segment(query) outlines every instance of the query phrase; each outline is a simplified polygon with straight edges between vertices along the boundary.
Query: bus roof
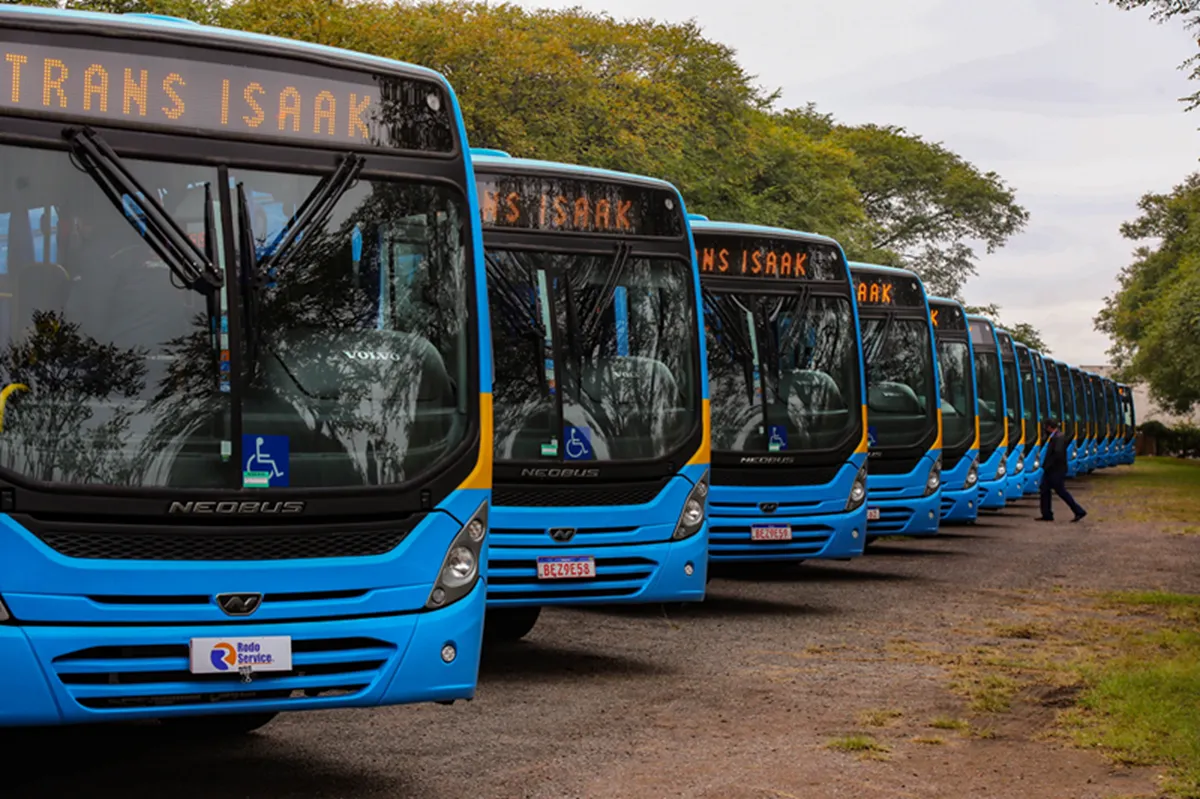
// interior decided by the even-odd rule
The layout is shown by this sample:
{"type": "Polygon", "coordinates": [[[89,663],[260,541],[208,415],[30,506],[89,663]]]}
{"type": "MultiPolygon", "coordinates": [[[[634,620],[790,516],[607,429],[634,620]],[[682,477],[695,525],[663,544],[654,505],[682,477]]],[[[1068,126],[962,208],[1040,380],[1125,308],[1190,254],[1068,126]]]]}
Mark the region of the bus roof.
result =
{"type": "Polygon", "coordinates": [[[974,314],[968,314],[968,320],[972,321],[985,322],[995,333],[999,330],[992,320],[985,316],[974,314]]]}
{"type": "Polygon", "coordinates": [[[923,294],[925,293],[924,284],[918,275],[910,270],[887,266],[872,264],[861,262],[850,262],[849,264],[851,271],[862,272],[870,272],[887,275],[896,276],[901,276],[916,279],[921,285],[923,294]]]}
{"type": "Polygon", "coordinates": [[[552,172],[560,174],[569,173],[577,176],[640,184],[669,190],[678,195],[679,191],[675,185],[662,179],[605,169],[558,162],[512,157],[502,151],[483,148],[471,148],[472,164],[477,171],[492,173],[518,172],[523,173],[552,172]]]}
{"type": "Polygon", "coordinates": [[[442,74],[427,68],[396,60],[323,45],[205,25],[161,15],[125,14],[66,10],[48,7],[5,5],[0,7],[0,23],[32,28],[68,30],[100,35],[167,40],[202,46],[221,46],[226,48],[247,50],[256,53],[321,61],[352,69],[384,70],[432,79],[450,90],[450,84],[442,74]]]}
{"type": "Polygon", "coordinates": [[[840,242],[830,237],[813,233],[762,225],[720,221],[714,221],[691,214],[690,216],[693,232],[724,232],[741,234],[751,236],[769,236],[790,238],[834,245],[841,248],[840,242]]]}
{"type": "Polygon", "coordinates": [[[935,304],[951,306],[956,306],[965,311],[965,308],[962,303],[955,299],[938,296],[928,295],[926,300],[930,305],[935,304]]]}

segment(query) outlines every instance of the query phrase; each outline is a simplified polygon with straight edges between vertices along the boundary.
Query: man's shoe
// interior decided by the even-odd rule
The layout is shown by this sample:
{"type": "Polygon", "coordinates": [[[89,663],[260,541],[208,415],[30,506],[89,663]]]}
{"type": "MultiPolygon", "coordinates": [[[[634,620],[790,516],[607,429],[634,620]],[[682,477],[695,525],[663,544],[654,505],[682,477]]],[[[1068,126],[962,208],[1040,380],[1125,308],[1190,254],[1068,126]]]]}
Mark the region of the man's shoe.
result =
{"type": "Polygon", "coordinates": [[[1084,511],[1075,515],[1071,521],[1073,522],[1078,522],[1086,516],[1088,512],[1084,511]]]}
{"type": "Polygon", "coordinates": [[[1051,517],[1044,517],[1040,516],[1035,518],[1036,521],[1047,522],[1053,522],[1055,518],[1051,517]]]}

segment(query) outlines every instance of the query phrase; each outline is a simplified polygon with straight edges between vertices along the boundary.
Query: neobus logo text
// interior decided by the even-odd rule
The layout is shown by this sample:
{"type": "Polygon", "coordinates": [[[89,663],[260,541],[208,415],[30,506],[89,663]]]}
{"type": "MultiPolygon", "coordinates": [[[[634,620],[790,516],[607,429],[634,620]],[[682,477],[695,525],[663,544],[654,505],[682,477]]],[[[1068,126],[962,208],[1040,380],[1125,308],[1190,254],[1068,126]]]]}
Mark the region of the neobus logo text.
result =
{"type": "Polygon", "coordinates": [[[740,463],[747,465],[778,465],[791,464],[795,462],[795,457],[779,456],[745,456],[740,459],[740,463]]]}
{"type": "Polygon", "coordinates": [[[585,469],[563,468],[523,468],[521,472],[521,477],[546,478],[573,478],[577,477],[592,478],[600,477],[600,470],[596,468],[585,469]]]}
{"type": "Polygon", "coordinates": [[[303,513],[307,504],[303,501],[189,501],[185,502],[173,501],[168,512],[174,514],[214,514],[237,515],[279,514],[303,513]]]}

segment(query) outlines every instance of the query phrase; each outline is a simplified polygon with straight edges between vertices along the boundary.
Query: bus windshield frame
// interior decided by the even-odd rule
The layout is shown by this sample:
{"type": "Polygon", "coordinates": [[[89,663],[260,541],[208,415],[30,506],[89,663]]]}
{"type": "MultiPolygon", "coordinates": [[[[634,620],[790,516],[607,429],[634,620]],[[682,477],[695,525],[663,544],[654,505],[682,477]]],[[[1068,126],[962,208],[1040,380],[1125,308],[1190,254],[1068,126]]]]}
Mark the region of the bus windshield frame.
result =
{"type": "Polygon", "coordinates": [[[1021,445],[1022,415],[1022,388],[1013,339],[1006,331],[996,331],[1000,347],[1002,367],[1004,372],[1005,409],[1008,437],[1008,451],[1011,452],[1021,445]]]}
{"type": "MultiPolygon", "coordinates": [[[[472,208],[465,157],[444,85],[420,69],[369,70],[346,55],[303,58],[285,47],[285,55],[245,54],[245,66],[273,76],[302,75],[356,85],[401,87],[380,112],[400,119],[413,86],[439,134],[425,142],[422,122],[378,128],[373,114],[364,115],[364,141],[318,143],[280,122],[280,132],[219,131],[201,100],[179,128],[169,116],[151,124],[95,103],[91,120],[77,103],[43,113],[91,124],[91,151],[76,146],[78,128],[26,116],[23,108],[6,107],[0,148],[11,160],[6,175],[39,165],[40,178],[23,182],[28,197],[0,197],[10,223],[6,265],[35,275],[43,310],[12,309],[47,346],[89,355],[91,368],[106,368],[104,382],[74,382],[52,391],[46,377],[9,369],[6,382],[41,383],[7,404],[3,466],[14,482],[55,483],[79,494],[155,497],[200,487],[214,494],[254,487],[328,495],[377,495],[414,510],[424,507],[413,488],[429,485],[436,501],[466,477],[477,461],[481,378],[472,208]],[[21,453],[15,444],[22,420],[42,419],[44,409],[65,400],[90,408],[80,437],[106,449],[67,465],[21,453]],[[169,253],[153,241],[167,236],[176,250],[192,248],[213,265],[218,289],[181,287],[169,253]],[[41,227],[28,245],[15,242],[24,214],[41,227]],[[417,368],[420,380],[397,381],[391,372],[417,368]],[[351,271],[367,282],[346,294],[351,271]],[[86,263],[106,266],[85,282],[86,263]],[[69,289],[54,286],[59,273],[72,277],[69,289]],[[128,294],[119,304],[102,298],[128,294]]],[[[51,42],[67,59],[103,57],[176,65],[203,86],[212,64],[229,63],[229,43],[157,40],[32,30],[22,35],[30,48],[51,42]]]]}
{"type": "Polygon", "coordinates": [[[993,325],[989,320],[972,318],[969,323],[975,357],[978,415],[980,423],[980,459],[985,461],[1003,444],[1007,430],[1004,408],[1006,404],[1002,370],[998,343],[993,325]]]}
{"type": "Polygon", "coordinates": [[[707,225],[692,228],[699,265],[708,358],[714,464],[722,466],[786,467],[797,462],[791,455],[799,456],[805,464],[843,461],[862,439],[862,374],[861,345],[848,266],[838,245],[782,232],[754,233],[707,225]],[[751,264],[785,261],[805,264],[802,273],[792,268],[790,280],[760,269],[756,275],[751,264]],[[737,267],[744,259],[747,270],[737,267]]]}
{"type": "Polygon", "coordinates": [[[937,342],[943,430],[943,449],[946,463],[952,467],[953,463],[972,449],[976,442],[977,421],[974,353],[965,316],[959,305],[934,300],[929,303],[937,342]],[[965,414],[959,406],[966,408],[965,414]]]}
{"type": "Polygon", "coordinates": [[[1018,344],[1015,348],[1021,380],[1022,398],[1022,418],[1024,422],[1025,436],[1024,452],[1028,454],[1040,441],[1040,427],[1038,393],[1038,383],[1032,350],[1025,346],[1018,344]]]}
{"type": "Polygon", "coordinates": [[[567,463],[602,467],[606,476],[640,477],[661,471],[657,464],[685,460],[701,446],[704,389],[695,265],[679,192],[657,181],[596,175],[575,168],[481,163],[475,166],[489,287],[492,339],[509,344],[495,349],[493,382],[494,464],[499,479],[516,479],[526,470],[567,463]]]}

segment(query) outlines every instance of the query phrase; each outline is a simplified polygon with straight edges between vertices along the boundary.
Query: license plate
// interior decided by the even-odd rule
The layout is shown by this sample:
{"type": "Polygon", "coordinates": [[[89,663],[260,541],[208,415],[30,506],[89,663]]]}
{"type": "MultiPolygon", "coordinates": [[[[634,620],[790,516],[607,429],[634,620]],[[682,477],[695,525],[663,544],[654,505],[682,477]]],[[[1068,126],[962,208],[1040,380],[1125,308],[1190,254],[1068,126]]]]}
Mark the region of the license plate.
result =
{"type": "Polygon", "coordinates": [[[537,558],[538,580],[575,579],[590,579],[596,577],[595,559],[591,556],[555,556],[537,558]]]}
{"type": "Polygon", "coordinates": [[[190,640],[190,672],[196,674],[214,674],[227,673],[236,675],[245,670],[257,672],[290,671],[292,667],[292,648],[290,636],[230,637],[194,638],[190,640]]]}
{"type": "Polygon", "coordinates": [[[880,520],[880,508],[876,507],[868,507],[867,512],[867,521],[880,520]]]}
{"type": "Polygon", "coordinates": [[[793,539],[792,529],[790,524],[754,524],[751,528],[751,537],[753,541],[789,541],[793,539]]]}

